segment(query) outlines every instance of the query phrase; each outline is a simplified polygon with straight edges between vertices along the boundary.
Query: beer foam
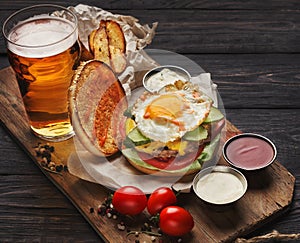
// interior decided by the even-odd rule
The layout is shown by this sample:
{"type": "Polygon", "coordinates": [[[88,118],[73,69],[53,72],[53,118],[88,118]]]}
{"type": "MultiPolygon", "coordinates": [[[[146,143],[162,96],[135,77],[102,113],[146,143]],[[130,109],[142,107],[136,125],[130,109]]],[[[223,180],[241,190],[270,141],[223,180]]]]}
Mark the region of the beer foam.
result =
{"type": "Polygon", "coordinates": [[[7,46],[10,51],[20,56],[34,58],[49,57],[60,53],[66,50],[70,47],[76,42],[78,35],[78,29],[74,30],[74,24],[66,19],[59,18],[55,17],[51,17],[41,18],[41,16],[37,16],[39,17],[32,18],[20,23],[15,27],[13,28],[8,37],[9,41],[7,46]]]}

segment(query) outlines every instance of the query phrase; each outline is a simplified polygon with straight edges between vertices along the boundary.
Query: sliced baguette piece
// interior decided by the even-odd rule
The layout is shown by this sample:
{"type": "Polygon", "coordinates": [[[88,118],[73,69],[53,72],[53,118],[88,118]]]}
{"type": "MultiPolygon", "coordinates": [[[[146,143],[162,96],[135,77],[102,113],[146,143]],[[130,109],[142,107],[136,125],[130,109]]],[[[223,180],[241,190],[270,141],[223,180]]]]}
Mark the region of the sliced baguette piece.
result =
{"type": "Polygon", "coordinates": [[[109,41],[109,45],[114,47],[115,48],[120,50],[120,52],[125,53],[126,49],[126,44],[124,34],[121,27],[120,26],[117,22],[111,20],[107,20],[106,23],[106,30],[109,41]]]}
{"type": "Polygon", "coordinates": [[[101,19],[99,27],[91,38],[94,36],[93,41],[91,44],[93,45],[92,50],[93,48],[94,58],[95,60],[99,60],[105,63],[110,66],[110,58],[109,45],[109,41],[108,36],[106,30],[106,21],[102,20],[101,19]]]}
{"type": "Polygon", "coordinates": [[[106,157],[114,154],[119,151],[116,139],[116,133],[118,135],[119,123],[123,113],[127,108],[127,104],[126,95],[122,85],[115,75],[112,69],[106,64],[98,60],[91,60],[86,62],[82,62],[78,68],[73,78],[73,83],[71,87],[71,93],[73,93],[73,98],[75,105],[71,110],[72,114],[76,111],[77,122],[74,126],[75,133],[89,151],[93,152],[95,148],[99,150],[101,155],[106,157]]]}
{"type": "Polygon", "coordinates": [[[107,20],[106,23],[106,32],[108,37],[108,41],[110,56],[111,66],[113,69],[117,74],[122,72],[125,70],[127,63],[125,55],[126,51],[126,43],[123,31],[119,24],[116,22],[111,20],[107,20]]]}
{"type": "Polygon", "coordinates": [[[112,67],[113,71],[117,74],[122,73],[125,69],[127,65],[126,57],[125,52],[126,54],[126,43],[124,34],[122,29],[118,23],[112,20],[101,20],[98,29],[94,30],[89,36],[89,48],[94,57],[95,60],[99,60],[107,64],[112,67]]]}

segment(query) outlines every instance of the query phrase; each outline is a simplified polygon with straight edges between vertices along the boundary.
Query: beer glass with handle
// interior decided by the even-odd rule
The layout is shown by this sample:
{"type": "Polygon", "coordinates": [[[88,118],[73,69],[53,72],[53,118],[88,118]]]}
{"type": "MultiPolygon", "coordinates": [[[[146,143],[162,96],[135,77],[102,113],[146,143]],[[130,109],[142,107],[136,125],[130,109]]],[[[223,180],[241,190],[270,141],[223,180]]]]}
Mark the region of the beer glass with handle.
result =
{"type": "Polygon", "coordinates": [[[16,75],[23,101],[29,120],[30,126],[35,135],[43,139],[51,141],[61,141],[72,137],[74,133],[70,121],[68,113],[68,91],[73,73],[79,60],[80,47],[78,41],[78,22],[75,14],[66,8],[59,6],[46,4],[28,7],[20,10],[14,13],[4,22],[3,29],[3,33],[6,40],[9,61],[16,75]]]}

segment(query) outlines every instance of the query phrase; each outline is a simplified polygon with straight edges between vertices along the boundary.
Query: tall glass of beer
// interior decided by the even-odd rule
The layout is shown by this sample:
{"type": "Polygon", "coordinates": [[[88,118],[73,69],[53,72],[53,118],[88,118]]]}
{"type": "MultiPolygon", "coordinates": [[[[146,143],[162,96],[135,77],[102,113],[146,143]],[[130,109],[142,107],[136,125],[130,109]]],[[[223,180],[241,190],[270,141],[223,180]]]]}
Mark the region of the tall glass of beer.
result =
{"type": "Polygon", "coordinates": [[[3,26],[3,33],[6,40],[9,61],[16,75],[17,80],[31,128],[35,135],[43,139],[51,141],[61,141],[70,138],[74,133],[70,121],[68,113],[68,91],[73,73],[79,60],[80,47],[78,43],[78,22],[75,14],[66,8],[54,5],[44,4],[25,8],[14,13],[6,20],[3,26]]]}

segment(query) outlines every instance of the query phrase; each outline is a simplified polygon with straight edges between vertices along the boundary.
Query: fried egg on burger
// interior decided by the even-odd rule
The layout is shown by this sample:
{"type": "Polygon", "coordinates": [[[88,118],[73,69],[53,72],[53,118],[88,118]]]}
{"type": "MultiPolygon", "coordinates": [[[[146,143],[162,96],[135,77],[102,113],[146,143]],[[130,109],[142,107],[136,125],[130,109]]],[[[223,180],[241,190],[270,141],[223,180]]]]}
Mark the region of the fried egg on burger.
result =
{"type": "Polygon", "coordinates": [[[187,81],[181,89],[177,89],[176,85],[170,85],[163,88],[157,93],[151,93],[147,92],[137,100],[132,110],[133,115],[138,128],[143,135],[155,141],[159,141],[165,143],[181,138],[186,132],[194,130],[197,127],[205,120],[209,113],[211,105],[211,99],[200,91],[198,87],[187,81]]]}

